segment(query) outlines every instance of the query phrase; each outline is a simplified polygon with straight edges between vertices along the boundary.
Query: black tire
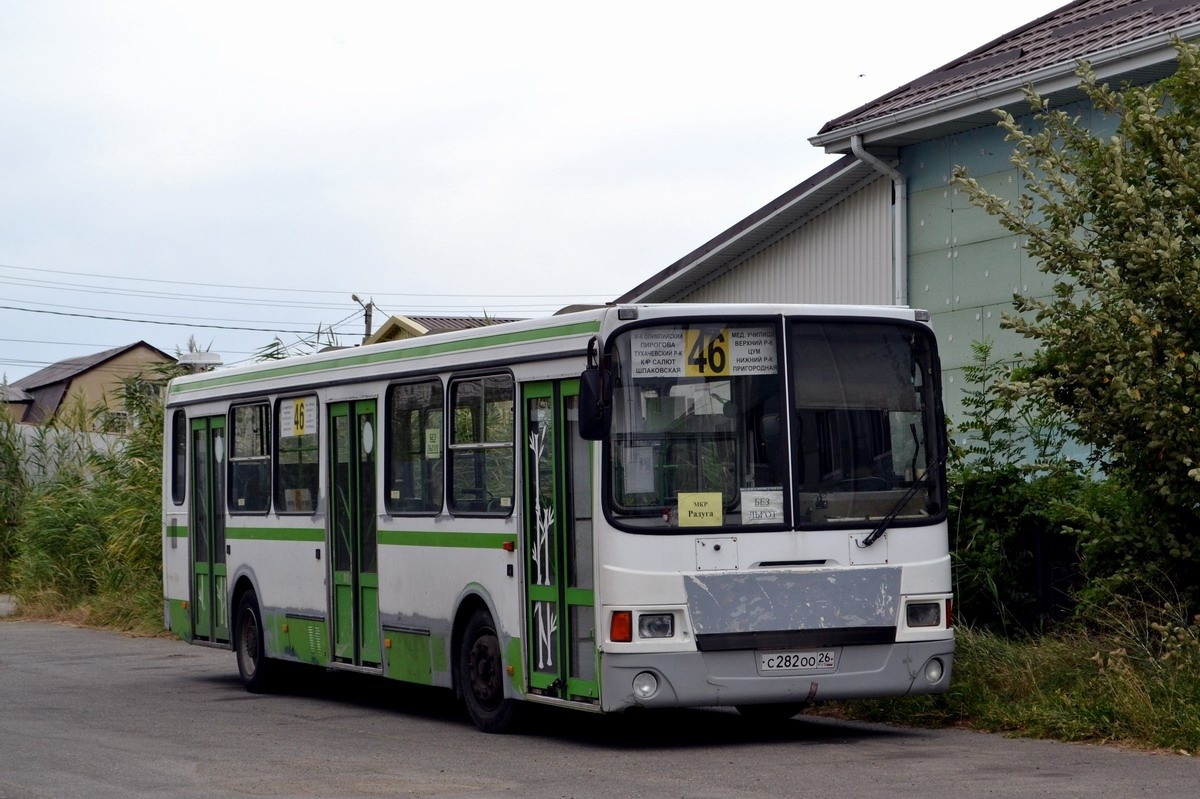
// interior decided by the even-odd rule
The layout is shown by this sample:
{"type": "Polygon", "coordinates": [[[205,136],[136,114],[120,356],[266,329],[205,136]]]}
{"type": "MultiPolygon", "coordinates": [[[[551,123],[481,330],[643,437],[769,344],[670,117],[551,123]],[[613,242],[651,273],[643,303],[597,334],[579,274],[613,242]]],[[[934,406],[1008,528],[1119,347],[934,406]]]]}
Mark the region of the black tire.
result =
{"type": "Polygon", "coordinates": [[[500,643],[493,621],[487,611],[480,609],[474,612],[467,624],[461,640],[458,663],[458,683],[469,714],[479,730],[488,733],[502,733],[511,729],[516,721],[518,707],[516,701],[504,696],[505,678],[500,643]]]}
{"type": "Polygon", "coordinates": [[[275,685],[278,668],[278,664],[266,656],[262,618],[255,592],[249,589],[242,596],[238,604],[234,645],[238,668],[244,687],[252,693],[264,693],[270,691],[275,685]]]}
{"type": "Polygon", "coordinates": [[[790,702],[788,703],[773,703],[742,705],[737,705],[736,709],[740,715],[750,721],[759,722],[776,722],[790,719],[797,715],[805,708],[805,702],[790,702]]]}

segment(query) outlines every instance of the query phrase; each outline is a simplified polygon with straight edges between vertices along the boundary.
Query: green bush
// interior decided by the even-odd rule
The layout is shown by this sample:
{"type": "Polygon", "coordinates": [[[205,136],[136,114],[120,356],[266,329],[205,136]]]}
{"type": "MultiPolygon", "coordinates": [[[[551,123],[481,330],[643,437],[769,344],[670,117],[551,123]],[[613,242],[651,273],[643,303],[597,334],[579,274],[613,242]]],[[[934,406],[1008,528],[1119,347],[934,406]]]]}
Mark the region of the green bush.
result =
{"type": "Polygon", "coordinates": [[[1178,543],[1178,532],[1186,529],[1172,506],[1137,490],[1121,469],[1102,474],[1063,454],[1074,447],[1072,425],[1054,408],[1013,392],[1010,381],[1021,378],[1027,365],[1019,360],[1005,363],[994,360],[989,342],[973,343],[974,363],[964,370],[968,387],[964,394],[965,417],[955,429],[949,471],[950,541],[955,570],[956,610],[966,624],[1006,634],[1030,633],[1067,619],[1078,599],[1097,605],[1119,599],[1151,576],[1165,580],[1177,590],[1182,606],[1196,608],[1200,599],[1200,576],[1178,543]]]}
{"type": "Polygon", "coordinates": [[[965,369],[964,418],[955,430],[949,470],[949,520],[957,616],[970,625],[1008,634],[1031,632],[1069,615],[1072,591],[1079,583],[1075,530],[1087,514],[1086,499],[1095,481],[1061,453],[1070,441],[1069,428],[1060,416],[1006,392],[1008,380],[1023,364],[994,360],[990,341],[972,343],[974,362],[965,369]]]}
{"type": "Polygon", "coordinates": [[[1074,593],[1082,582],[1075,537],[1069,532],[1073,509],[1061,499],[1087,490],[1087,479],[1067,472],[1030,477],[1013,468],[993,471],[963,468],[951,476],[951,544],[954,563],[956,616],[968,624],[1011,635],[1032,632],[1070,617],[1074,593]]]}
{"type": "Polygon", "coordinates": [[[1054,284],[1050,296],[1014,296],[1016,315],[1005,315],[1001,325],[1023,335],[1036,350],[1029,367],[1012,384],[1011,391],[1070,415],[1072,433],[1091,449],[1094,463],[1138,500],[1133,524],[1122,524],[1100,515],[1085,534],[1101,569],[1115,569],[1122,581],[1159,568],[1188,584],[1177,585],[1190,603],[1200,602],[1200,464],[1200,425],[1196,422],[1200,399],[1200,218],[1196,211],[1200,185],[1195,133],[1200,126],[1200,46],[1175,39],[1176,72],[1165,79],[1137,86],[1104,84],[1086,63],[1078,65],[1079,91],[1091,107],[1086,114],[1061,108],[1028,86],[1025,93],[1033,116],[1024,128],[1009,111],[996,112],[1013,151],[1009,159],[1021,177],[1018,196],[996,196],[957,166],[952,181],[1004,228],[1021,239],[1026,254],[1054,284]],[[1110,123],[1097,130],[1092,123],[1102,117],[1110,123]]]}

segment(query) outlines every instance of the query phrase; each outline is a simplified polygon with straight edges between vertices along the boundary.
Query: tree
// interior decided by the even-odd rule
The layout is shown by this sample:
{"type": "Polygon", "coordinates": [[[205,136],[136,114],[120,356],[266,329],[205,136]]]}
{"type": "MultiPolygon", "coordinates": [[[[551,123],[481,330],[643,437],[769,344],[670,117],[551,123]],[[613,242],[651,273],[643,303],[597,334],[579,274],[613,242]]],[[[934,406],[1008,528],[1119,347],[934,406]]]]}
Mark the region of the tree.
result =
{"type": "Polygon", "coordinates": [[[1200,559],[1200,289],[1200,50],[1177,40],[1178,71],[1152,86],[1115,89],[1100,83],[1088,65],[1079,66],[1080,87],[1097,111],[1116,122],[1116,134],[1102,137],[1031,89],[1025,92],[1034,114],[1034,132],[1025,131],[1010,114],[1001,111],[999,123],[1015,146],[1012,162],[1024,178],[1024,189],[1015,206],[987,192],[960,167],[953,179],[966,190],[972,202],[996,217],[1004,228],[1025,238],[1027,251],[1056,282],[1052,297],[1014,296],[1017,315],[1006,317],[1005,324],[1041,344],[1031,369],[1014,384],[1019,393],[1053,402],[1070,416],[1079,439],[1093,448],[1097,462],[1149,499],[1158,516],[1158,555],[1165,560],[1200,559]]]}

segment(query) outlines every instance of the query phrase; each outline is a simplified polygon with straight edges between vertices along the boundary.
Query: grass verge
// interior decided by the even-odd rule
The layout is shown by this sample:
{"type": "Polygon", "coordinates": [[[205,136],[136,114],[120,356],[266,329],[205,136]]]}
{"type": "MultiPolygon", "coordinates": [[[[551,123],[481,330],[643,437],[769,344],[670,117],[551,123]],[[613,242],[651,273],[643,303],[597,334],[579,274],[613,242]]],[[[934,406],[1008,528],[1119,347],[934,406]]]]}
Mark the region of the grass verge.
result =
{"type": "Polygon", "coordinates": [[[946,695],[837,703],[836,710],[852,718],[921,726],[966,726],[977,730],[1059,740],[1111,743],[1197,755],[1200,749],[1200,619],[1181,620],[1172,607],[1166,607],[1155,617],[1111,613],[1111,624],[1095,629],[1059,632],[1025,640],[1010,640],[986,631],[958,629],[957,650],[951,689],[946,695]]]}

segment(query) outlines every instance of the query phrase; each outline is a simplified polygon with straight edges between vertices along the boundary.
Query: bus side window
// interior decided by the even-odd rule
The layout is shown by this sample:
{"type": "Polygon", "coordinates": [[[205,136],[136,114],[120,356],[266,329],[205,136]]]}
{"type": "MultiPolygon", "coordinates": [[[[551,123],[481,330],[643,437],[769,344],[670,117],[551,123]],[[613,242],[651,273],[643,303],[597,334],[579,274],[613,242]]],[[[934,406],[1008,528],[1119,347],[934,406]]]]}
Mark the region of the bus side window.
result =
{"type": "Polygon", "coordinates": [[[275,507],[279,513],[313,513],[316,509],[320,471],[318,429],[320,416],[317,397],[309,396],[284,398],[277,402],[277,439],[276,443],[277,465],[275,507]]]}
{"type": "Polygon", "coordinates": [[[172,417],[171,460],[171,476],[170,481],[172,502],[176,505],[182,504],[186,498],[187,474],[187,450],[188,426],[185,412],[181,410],[175,410],[172,417]]]}
{"type": "Polygon", "coordinates": [[[387,491],[385,501],[388,512],[395,514],[436,514],[441,512],[443,504],[443,439],[444,395],[440,378],[394,385],[389,388],[387,397],[386,476],[387,491]]]}
{"type": "Polygon", "coordinates": [[[271,498],[271,465],[270,406],[266,401],[252,404],[236,406],[231,410],[231,427],[230,440],[232,445],[229,457],[229,513],[264,513],[269,510],[271,498]]]}
{"type": "Polygon", "coordinates": [[[450,510],[456,514],[509,516],[513,511],[514,477],[515,392],[511,375],[453,380],[450,385],[451,403],[451,419],[449,448],[450,510]]]}

